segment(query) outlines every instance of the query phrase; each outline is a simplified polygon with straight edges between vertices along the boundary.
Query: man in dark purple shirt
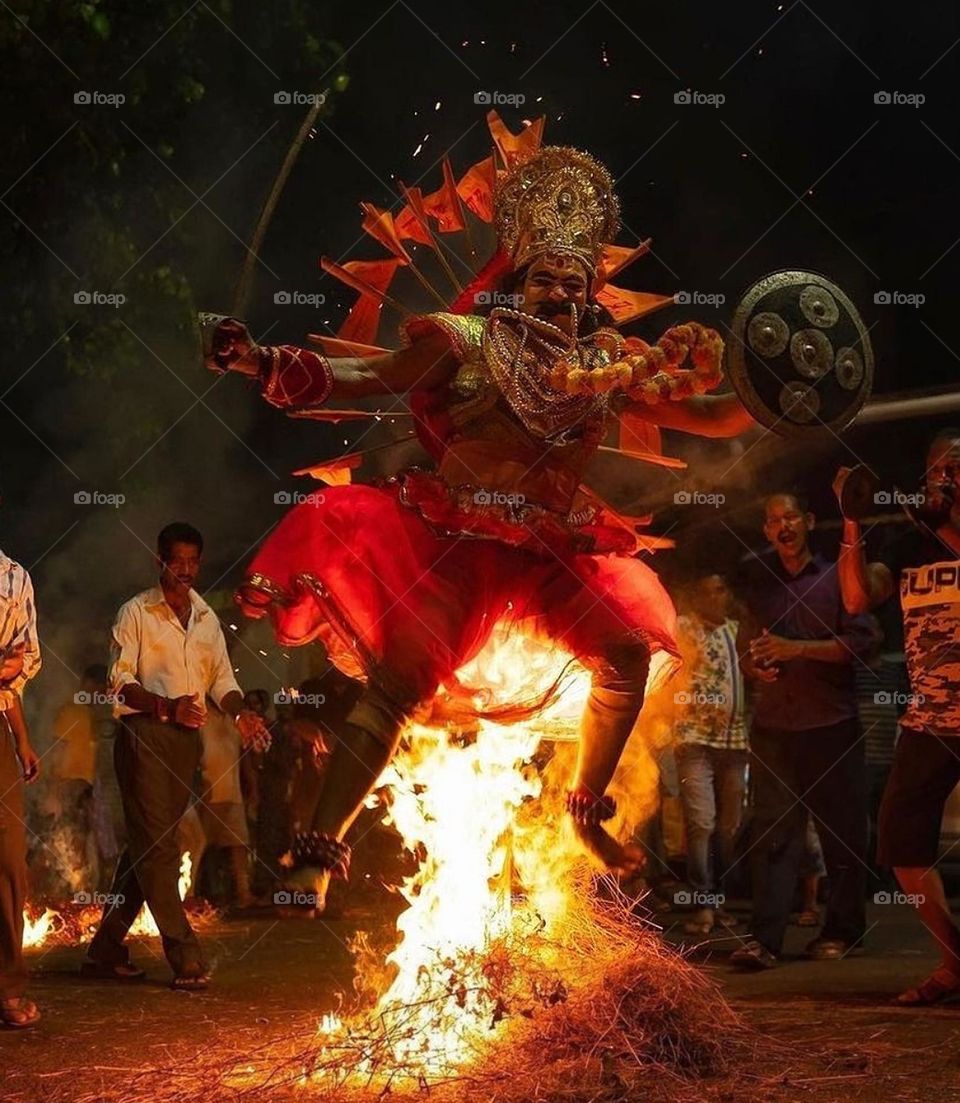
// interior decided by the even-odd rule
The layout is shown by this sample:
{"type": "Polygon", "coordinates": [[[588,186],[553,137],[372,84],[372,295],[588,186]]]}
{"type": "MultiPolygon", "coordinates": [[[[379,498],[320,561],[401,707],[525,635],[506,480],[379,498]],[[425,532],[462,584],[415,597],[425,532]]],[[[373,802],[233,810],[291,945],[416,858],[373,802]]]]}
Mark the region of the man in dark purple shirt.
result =
{"type": "Polygon", "coordinates": [[[823,848],[831,888],[821,933],[806,949],[811,958],[837,961],[859,946],[865,930],[867,795],[864,747],[856,697],[854,664],[862,662],[876,642],[868,619],[844,612],[835,565],[810,551],[809,534],[816,521],[794,494],[777,493],[764,502],[764,532],[776,554],[758,558],[747,598],[753,622],[741,635],[742,667],[758,686],[750,742],[754,805],[751,859],[754,903],[750,937],[730,957],[735,966],[751,969],[775,966],[782,946],[798,875],[808,814],[813,814],[823,848]]]}

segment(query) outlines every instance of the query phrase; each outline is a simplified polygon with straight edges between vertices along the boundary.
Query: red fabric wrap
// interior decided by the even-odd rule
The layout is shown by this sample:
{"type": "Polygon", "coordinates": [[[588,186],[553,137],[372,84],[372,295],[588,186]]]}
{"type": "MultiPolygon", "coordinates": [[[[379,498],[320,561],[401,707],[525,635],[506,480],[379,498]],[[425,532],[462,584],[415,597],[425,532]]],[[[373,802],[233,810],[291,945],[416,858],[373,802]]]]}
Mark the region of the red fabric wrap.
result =
{"type": "Polygon", "coordinates": [[[330,396],[334,386],[333,371],[327,359],[318,352],[287,345],[262,347],[261,351],[263,362],[261,381],[263,397],[274,406],[285,408],[323,404],[330,396]]]}
{"type": "Polygon", "coordinates": [[[425,700],[483,647],[497,623],[506,620],[539,637],[552,639],[580,658],[599,658],[624,641],[641,641],[653,652],[664,649],[676,655],[674,606],[655,573],[640,560],[626,556],[582,554],[568,544],[559,550],[541,543],[541,554],[492,538],[482,539],[438,533],[418,511],[402,503],[400,481],[384,487],[352,485],[327,488],[291,510],[268,538],[249,567],[246,586],[237,599],[248,613],[263,613],[253,599],[271,593],[270,613],[280,643],[294,645],[322,639],[335,663],[348,675],[372,677],[404,705],[425,700]]]}

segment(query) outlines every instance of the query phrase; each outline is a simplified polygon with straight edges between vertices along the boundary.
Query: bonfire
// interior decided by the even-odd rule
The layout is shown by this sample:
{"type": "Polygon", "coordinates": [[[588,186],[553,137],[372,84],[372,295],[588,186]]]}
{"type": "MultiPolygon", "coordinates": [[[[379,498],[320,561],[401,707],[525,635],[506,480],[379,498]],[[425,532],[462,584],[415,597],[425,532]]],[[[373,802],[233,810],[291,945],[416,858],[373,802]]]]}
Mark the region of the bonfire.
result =
{"type": "MultiPolygon", "coordinates": [[[[459,678],[458,693],[471,686],[484,707],[504,694],[532,698],[548,689],[565,669],[562,692],[546,712],[530,722],[505,725],[482,720],[466,727],[412,725],[374,795],[419,866],[400,888],[408,906],[397,919],[397,944],[383,962],[364,933],[355,937],[356,991],[338,1014],[326,1014],[307,1034],[273,1040],[229,1066],[210,1067],[205,1082],[191,1087],[197,1098],[246,1097],[287,1088],[332,1101],[353,1101],[385,1094],[400,1098],[429,1090],[433,1099],[624,1099],[652,1073],[684,1078],[721,1072],[741,1027],[712,982],[662,941],[659,932],[633,914],[637,903],[589,866],[566,826],[562,800],[575,752],[576,722],[589,687],[589,675],[554,648],[543,649],[516,635],[500,635],[459,678]]],[[[620,833],[644,821],[655,806],[656,774],[643,737],[635,739],[620,776],[620,833]]],[[[656,730],[655,705],[641,721],[640,729],[656,730]]]]}

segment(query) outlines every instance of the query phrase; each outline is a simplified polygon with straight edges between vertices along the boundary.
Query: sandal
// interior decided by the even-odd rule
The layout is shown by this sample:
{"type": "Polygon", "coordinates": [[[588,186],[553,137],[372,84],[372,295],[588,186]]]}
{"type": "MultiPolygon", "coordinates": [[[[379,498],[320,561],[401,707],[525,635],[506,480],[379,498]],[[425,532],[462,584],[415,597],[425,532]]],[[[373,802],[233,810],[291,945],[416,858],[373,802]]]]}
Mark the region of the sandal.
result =
{"type": "Polygon", "coordinates": [[[205,973],[192,973],[184,975],[176,975],[172,980],[170,984],[171,989],[178,991],[184,991],[193,992],[204,991],[208,988],[210,980],[209,974],[205,973]]]}
{"type": "Polygon", "coordinates": [[[901,1006],[930,1006],[960,997],[960,976],[946,968],[940,967],[918,985],[903,992],[896,997],[894,1002],[901,1006]]]}
{"type": "Polygon", "coordinates": [[[18,997],[3,1000],[0,1004],[0,1022],[5,1027],[12,1029],[27,1029],[32,1027],[40,1021],[42,1016],[37,1006],[31,1001],[18,997]]]}
{"type": "Polygon", "coordinates": [[[89,979],[103,979],[129,983],[143,981],[146,975],[145,971],[129,962],[109,963],[95,961],[87,959],[82,962],[80,969],[80,976],[89,979]]]}

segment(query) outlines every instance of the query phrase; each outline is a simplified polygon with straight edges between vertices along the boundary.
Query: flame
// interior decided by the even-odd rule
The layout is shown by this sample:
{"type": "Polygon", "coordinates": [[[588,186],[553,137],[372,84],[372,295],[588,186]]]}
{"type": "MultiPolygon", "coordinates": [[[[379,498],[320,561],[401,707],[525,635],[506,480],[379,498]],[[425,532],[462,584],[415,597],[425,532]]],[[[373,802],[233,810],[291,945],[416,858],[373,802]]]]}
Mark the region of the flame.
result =
{"type": "Polygon", "coordinates": [[[58,913],[50,908],[46,908],[42,915],[32,920],[28,913],[24,910],[24,924],[22,944],[24,948],[28,948],[42,945],[53,929],[58,913]]]}
{"type": "MultiPolygon", "coordinates": [[[[394,976],[362,1029],[379,1033],[381,1044],[354,1066],[354,1074],[425,1080],[446,1076],[465,1066],[504,1029],[495,986],[490,983],[488,961],[491,950],[507,936],[525,931],[543,931],[562,919],[566,897],[556,878],[554,862],[571,861],[575,849],[561,845],[556,819],[540,814],[536,827],[517,829],[518,812],[541,795],[542,781],[532,762],[543,735],[572,740],[589,687],[588,671],[573,663],[563,693],[533,721],[505,725],[482,720],[459,732],[413,723],[401,750],[377,783],[387,789],[388,821],[397,828],[407,849],[421,858],[417,871],[399,889],[409,905],[397,920],[399,942],[386,961],[394,976]],[[512,893],[516,872],[524,869],[524,900],[515,902],[512,893]]],[[[481,654],[458,674],[458,690],[474,694],[482,705],[505,699],[532,699],[546,692],[572,658],[554,646],[543,646],[515,633],[498,632],[481,654]]],[[[318,1026],[324,1069],[313,1072],[312,1082],[322,1082],[330,1075],[328,1058],[345,1050],[351,1025],[330,1014],[318,1026]]]]}
{"type": "MultiPolygon", "coordinates": [[[[41,947],[60,933],[61,940],[68,931],[75,933],[81,942],[90,940],[99,920],[101,909],[99,905],[89,902],[90,897],[86,896],[86,903],[81,903],[79,907],[65,907],[62,911],[48,907],[34,919],[26,908],[23,914],[24,919],[23,948],[41,947]]],[[[144,906],[130,929],[130,935],[144,937],[159,937],[160,932],[148,907],[144,906]]],[[[192,878],[192,860],[190,852],[184,852],[181,857],[178,888],[181,900],[185,900],[190,889],[192,878]]]]}
{"type": "MultiPolygon", "coordinates": [[[[135,936],[159,937],[160,933],[153,916],[148,906],[144,905],[130,929],[129,934],[135,936]]],[[[178,890],[181,901],[185,899],[191,886],[192,866],[191,854],[189,851],[182,853],[179,873],[178,890]]]]}

